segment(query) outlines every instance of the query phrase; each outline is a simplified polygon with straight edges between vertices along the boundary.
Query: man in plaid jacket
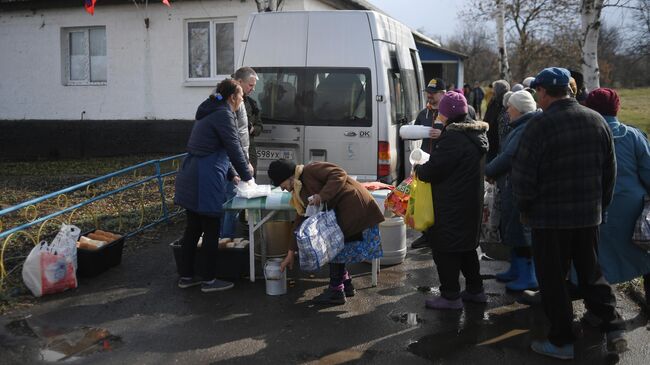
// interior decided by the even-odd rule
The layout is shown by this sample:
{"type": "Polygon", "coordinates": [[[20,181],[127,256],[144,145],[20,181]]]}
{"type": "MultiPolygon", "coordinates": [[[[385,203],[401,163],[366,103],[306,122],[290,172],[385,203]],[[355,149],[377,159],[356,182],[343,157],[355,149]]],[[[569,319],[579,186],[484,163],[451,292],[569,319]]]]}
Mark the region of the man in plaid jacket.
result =
{"type": "Polygon", "coordinates": [[[531,226],[535,264],[545,312],[551,324],[547,341],[533,342],[531,347],[535,352],[562,359],[572,359],[574,355],[573,343],[576,339],[572,330],[573,310],[565,281],[571,262],[576,269],[580,288],[590,312],[602,321],[601,329],[607,333],[608,349],[619,352],[625,350],[624,326],[616,308],[616,299],[610,286],[604,278],[597,260],[596,249],[598,244],[599,228],[603,215],[612,198],[615,181],[616,166],[612,134],[603,118],[597,113],[582,106],[573,98],[569,97],[569,70],[553,67],[540,72],[530,86],[536,90],[536,99],[543,112],[529,122],[514,157],[511,177],[514,195],[519,203],[522,222],[531,226]]]}

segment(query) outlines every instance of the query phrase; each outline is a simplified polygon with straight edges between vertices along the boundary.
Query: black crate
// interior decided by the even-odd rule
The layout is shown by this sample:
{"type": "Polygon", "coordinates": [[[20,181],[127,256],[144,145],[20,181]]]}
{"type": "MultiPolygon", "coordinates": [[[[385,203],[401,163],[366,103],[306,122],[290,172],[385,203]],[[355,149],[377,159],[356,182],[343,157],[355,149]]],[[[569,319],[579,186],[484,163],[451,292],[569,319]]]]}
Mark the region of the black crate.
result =
{"type": "MultiPolygon", "coordinates": [[[[216,265],[216,277],[223,279],[238,279],[249,276],[249,246],[247,245],[242,248],[231,248],[219,249],[216,265]]],[[[179,265],[181,258],[181,247],[180,238],[170,244],[178,271],[179,265]]],[[[198,266],[200,252],[201,248],[199,246],[195,254],[194,267],[194,271],[197,276],[200,272],[198,266]]]]}
{"type": "MultiPolygon", "coordinates": [[[[88,250],[81,248],[77,248],[77,276],[82,277],[92,277],[98,275],[112,267],[119,265],[121,262],[125,239],[123,235],[122,237],[96,250],[88,250]]],[[[90,231],[83,234],[85,236],[91,233],[95,231],[90,231]]]]}

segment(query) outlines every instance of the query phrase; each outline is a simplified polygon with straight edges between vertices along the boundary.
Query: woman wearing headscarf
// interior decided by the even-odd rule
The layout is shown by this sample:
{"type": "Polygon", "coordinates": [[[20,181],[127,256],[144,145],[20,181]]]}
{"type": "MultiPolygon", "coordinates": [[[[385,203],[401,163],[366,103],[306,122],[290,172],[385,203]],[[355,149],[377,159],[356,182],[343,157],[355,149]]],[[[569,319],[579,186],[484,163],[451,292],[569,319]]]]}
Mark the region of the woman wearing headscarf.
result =
{"type": "Polygon", "coordinates": [[[489,144],[489,150],[486,158],[489,163],[497,154],[499,152],[500,140],[499,132],[500,128],[500,123],[502,120],[505,109],[503,105],[503,98],[505,93],[509,91],[510,87],[509,83],[504,80],[498,80],[493,83],[493,90],[494,94],[489,103],[483,120],[489,124],[489,129],[487,133],[487,136],[489,144]]]}
{"type": "MultiPolygon", "coordinates": [[[[334,210],[338,224],[343,233],[345,244],[361,241],[363,231],[375,226],[384,221],[384,217],[376,202],[367,189],[354,179],[347,175],[345,171],[337,165],[326,162],[312,162],[306,165],[297,165],[289,160],[282,159],[271,162],[268,169],[268,175],[273,184],[291,193],[290,204],[296,209],[297,217],[293,227],[297,229],[305,219],[304,214],[308,205],[320,206],[321,202],[329,209],[334,210]]],[[[340,263],[330,263],[330,285],[322,294],[313,299],[316,303],[337,305],[346,303],[346,298],[354,295],[355,291],[345,265],[340,263]]],[[[297,245],[289,249],[286,257],[281,264],[281,272],[287,267],[292,269],[297,245]]]]}
{"type": "Polygon", "coordinates": [[[203,292],[211,292],[232,289],[233,283],[215,279],[222,208],[227,196],[226,187],[227,180],[232,180],[236,185],[240,180],[249,181],[252,177],[240,143],[235,120],[235,114],[243,100],[243,91],[237,82],[231,79],[226,79],[217,85],[216,93],[212,95],[199,106],[196,113],[196,119],[187,146],[188,155],[184,160],[176,178],[174,203],[186,209],[187,221],[181,244],[181,257],[178,286],[184,288],[200,285],[203,292]],[[203,237],[199,261],[199,268],[202,281],[194,277],[194,263],[197,245],[201,236],[203,237]]]}
{"type": "Polygon", "coordinates": [[[463,301],[484,303],[488,301],[483,289],[477,250],[483,206],[485,153],[489,150],[486,134],[488,127],[487,123],[467,119],[468,108],[466,100],[462,94],[454,92],[447,92],[440,101],[438,119],[444,126],[438,137],[433,140],[433,146],[429,161],[415,167],[415,173],[420,180],[431,183],[435,223],[428,231],[429,242],[440,281],[440,296],[429,297],[425,302],[426,308],[437,309],[463,309],[463,301]],[[465,290],[461,292],[459,278],[461,271],[465,279],[465,290]]]}
{"type": "Polygon", "coordinates": [[[532,257],[532,246],[529,228],[524,226],[520,221],[520,214],[513,196],[510,180],[511,163],[517,149],[521,135],[528,123],[537,113],[537,105],[531,94],[524,89],[513,93],[507,92],[507,112],[509,116],[511,130],[507,135],[502,145],[501,151],[491,162],[487,164],[485,174],[488,181],[499,180],[502,187],[500,191],[500,229],[502,236],[502,242],[511,248],[511,260],[510,267],[507,271],[496,274],[497,280],[507,282],[506,287],[510,290],[520,291],[528,289],[534,289],[538,287],[532,257]]]}
{"type": "Polygon", "coordinates": [[[644,133],[636,128],[621,123],[616,116],[620,106],[620,100],[616,91],[608,88],[598,88],[589,93],[585,105],[598,112],[603,116],[611,130],[614,138],[617,170],[613,199],[606,213],[606,217],[600,227],[600,239],[598,245],[598,259],[604,276],[610,284],[614,284],[628,281],[643,275],[646,303],[650,303],[650,253],[636,246],[631,240],[636,220],[642,212],[644,204],[644,196],[650,193],[650,145],[644,133]]]}

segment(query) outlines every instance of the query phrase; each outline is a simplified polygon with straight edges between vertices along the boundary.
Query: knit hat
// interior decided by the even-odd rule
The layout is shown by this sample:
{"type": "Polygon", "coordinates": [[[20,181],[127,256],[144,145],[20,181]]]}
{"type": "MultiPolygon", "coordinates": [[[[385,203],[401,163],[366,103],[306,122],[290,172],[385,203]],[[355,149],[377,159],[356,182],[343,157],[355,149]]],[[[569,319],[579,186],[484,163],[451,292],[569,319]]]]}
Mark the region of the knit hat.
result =
{"type": "Polygon", "coordinates": [[[523,114],[537,110],[537,106],[535,101],[532,95],[528,91],[524,90],[520,90],[512,94],[508,100],[508,104],[512,106],[516,109],[523,114]]]}
{"type": "Polygon", "coordinates": [[[536,78],[534,77],[528,77],[524,79],[522,83],[524,87],[528,88],[529,87],[530,87],[531,82],[536,78]]]}
{"type": "Polygon", "coordinates": [[[616,116],[620,108],[620,100],[616,91],[608,88],[599,88],[590,92],[585,102],[586,106],[598,112],[602,115],[609,116],[616,116]]]}
{"type": "Polygon", "coordinates": [[[448,91],[450,92],[445,93],[439,103],[438,110],[440,114],[446,117],[451,120],[458,116],[468,113],[468,107],[466,99],[462,93],[458,93],[453,91],[448,91]]]}
{"type": "Polygon", "coordinates": [[[504,94],[502,102],[503,107],[507,108],[508,104],[508,101],[510,97],[513,93],[513,91],[508,91],[504,94]]]}
{"type": "Polygon", "coordinates": [[[446,84],[445,83],[442,79],[438,78],[433,78],[435,79],[430,80],[426,88],[425,87],[425,91],[432,93],[439,92],[445,92],[446,88],[446,84]]]}
{"type": "Polygon", "coordinates": [[[511,89],[512,92],[516,92],[524,89],[524,86],[522,84],[516,83],[518,84],[513,85],[511,89]]]}
{"type": "Polygon", "coordinates": [[[279,159],[270,163],[268,170],[268,175],[272,182],[274,186],[280,186],[281,183],[287,179],[293,176],[295,172],[296,164],[292,161],[284,159],[279,159]]]}

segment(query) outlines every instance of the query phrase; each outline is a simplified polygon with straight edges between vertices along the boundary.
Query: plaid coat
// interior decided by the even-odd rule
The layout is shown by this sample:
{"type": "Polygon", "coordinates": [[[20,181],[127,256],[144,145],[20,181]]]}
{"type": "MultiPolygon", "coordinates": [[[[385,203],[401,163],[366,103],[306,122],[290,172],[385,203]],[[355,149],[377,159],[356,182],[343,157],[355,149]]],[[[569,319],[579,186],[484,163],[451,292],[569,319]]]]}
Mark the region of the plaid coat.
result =
{"type": "Polygon", "coordinates": [[[616,165],[612,134],[605,121],[598,113],[580,105],[573,97],[554,102],[543,113],[529,121],[513,159],[511,178],[514,196],[517,200],[521,213],[522,222],[534,228],[559,229],[589,227],[597,226],[601,223],[602,215],[612,198],[615,181],[616,165]]]}

